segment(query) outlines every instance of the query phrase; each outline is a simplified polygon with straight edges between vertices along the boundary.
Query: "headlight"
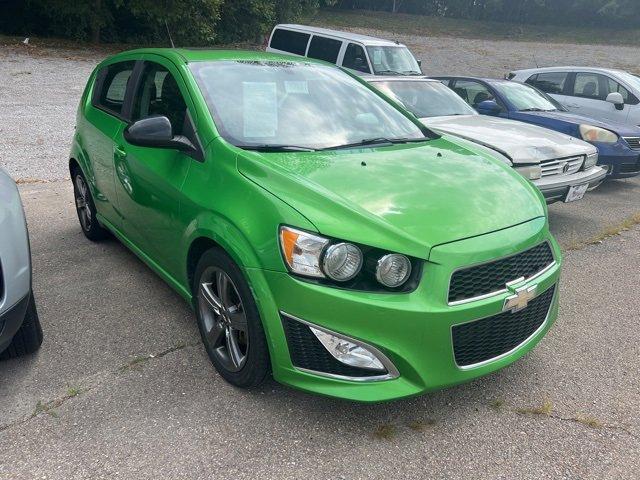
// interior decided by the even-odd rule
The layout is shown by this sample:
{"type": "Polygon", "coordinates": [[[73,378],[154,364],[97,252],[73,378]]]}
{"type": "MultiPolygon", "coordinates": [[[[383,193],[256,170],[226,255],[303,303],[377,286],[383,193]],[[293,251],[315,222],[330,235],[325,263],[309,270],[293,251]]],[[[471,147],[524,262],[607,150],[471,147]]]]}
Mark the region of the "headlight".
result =
{"type": "Polygon", "coordinates": [[[359,272],[362,266],[363,258],[361,250],[355,245],[348,243],[339,243],[330,246],[326,251],[323,257],[322,265],[325,274],[333,280],[343,282],[353,279],[359,272]]]}
{"type": "Polygon", "coordinates": [[[320,259],[325,246],[329,244],[329,240],[306,232],[287,227],[280,227],[280,239],[281,247],[285,261],[292,272],[306,276],[321,278],[325,277],[320,266],[320,259]]]}
{"type": "Polygon", "coordinates": [[[610,131],[599,127],[588,125],[580,125],[579,129],[582,139],[586,141],[592,142],[615,143],[617,142],[619,137],[616,133],[610,131]]]}
{"type": "Polygon", "coordinates": [[[379,259],[377,263],[376,274],[376,279],[382,284],[391,288],[395,288],[401,285],[407,281],[411,273],[411,263],[406,256],[399,254],[388,254],[379,259]]]}
{"type": "Polygon", "coordinates": [[[405,255],[388,252],[372,247],[331,239],[309,232],[286,226],[280,226],[279,239],[284,262],[292,274],[318,279],[322,282],[344,284],[350,289],[366,291],[377,291],[389,289],[407,291],[417,287],[417,282],[409,280],[418,275],[421,270],[412,268],[419,265],[417,259],[412,260],[405,255]],[[412,275],[413,270],[416,274],[412,275]]]}
{"type": "Polygon", "coordinates": [[[530,180],[536,180],[541,178],[542,174],[542,169],[540,165],[531,165],[527,166],[517,167],[515,169],[519,174],[526,178],[530,180]]]}
{"type": "Polygon", "coordinates": [[[587,155],[584,165],[584,170],[591,168],[597,164],[599,158],[598,153],[592,153],[594,154],[587,155]]]}

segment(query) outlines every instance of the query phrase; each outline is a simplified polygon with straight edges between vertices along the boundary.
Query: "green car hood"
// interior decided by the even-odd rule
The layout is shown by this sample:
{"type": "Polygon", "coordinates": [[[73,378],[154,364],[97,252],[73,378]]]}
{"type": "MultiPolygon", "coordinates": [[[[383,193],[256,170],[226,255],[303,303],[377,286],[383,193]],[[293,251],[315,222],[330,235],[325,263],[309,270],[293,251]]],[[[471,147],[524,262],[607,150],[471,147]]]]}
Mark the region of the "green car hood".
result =
{"type": "Polygon", "coordinates": [[[242,174],[284,201],[307,218],[321,234],[427,259],[429,250],[435,246],[504,229],[545,215],[545,208],[535,188],[502,162],[487,158],[484,154],[477,154],[450,139],[440,138],[420,144],[405,144],[385,147],[309,152],[263,153],[244,151],[238,155],[238,169],[242,174]]]}

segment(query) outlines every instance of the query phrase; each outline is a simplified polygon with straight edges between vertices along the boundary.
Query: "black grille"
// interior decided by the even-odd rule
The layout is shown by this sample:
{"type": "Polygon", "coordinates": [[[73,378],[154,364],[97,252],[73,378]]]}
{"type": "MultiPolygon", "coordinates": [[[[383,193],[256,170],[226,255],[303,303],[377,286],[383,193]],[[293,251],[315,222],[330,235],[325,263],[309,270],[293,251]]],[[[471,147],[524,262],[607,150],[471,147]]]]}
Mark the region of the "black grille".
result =
{"type": "Polygon", "coordinates": [[[302,323],[283,315],[282,318],[290,354],[293,365],[300,368],[337,375],[352,377],[367,377],[385,375],[387,371],[377,371],[352,367],[344,364],[335,359],[326,349],[306,324],[302,323]]]}
{"type": "Polygon", "coordinates": [[[507,312],[473,322],[452,327],[452,336],[455,359],[458,366],[468,366],[492,359],[512,350],[530,337],[544,322],[548,314],[553,298],[555,286],[533,299],[526,308],[515,313],[507,312]]]}
{"type": "Polygon", "coordinates": [[[621,173],[631,173],[638,172],[640,169],[640,161],[636,162],[638,163],[632,164],[622,164],[619,169],[620,174],[621,173]]]}
{"type": "Polygon", "coordinates": [[[636,150],[640,150],[640,137],[625,137],[624,139],[629,145],[632,149],[636,150]]]}
{"type": "Polygon", "coordinates": [[[462,301],[505,289],[507,283],[523,277],[527,279],[535,275],[555,261],[549,244],[546,242],[515,255],[492,262],[459,270],[454,273],[451,278],[449,293],[449,302],[462,301]]]}

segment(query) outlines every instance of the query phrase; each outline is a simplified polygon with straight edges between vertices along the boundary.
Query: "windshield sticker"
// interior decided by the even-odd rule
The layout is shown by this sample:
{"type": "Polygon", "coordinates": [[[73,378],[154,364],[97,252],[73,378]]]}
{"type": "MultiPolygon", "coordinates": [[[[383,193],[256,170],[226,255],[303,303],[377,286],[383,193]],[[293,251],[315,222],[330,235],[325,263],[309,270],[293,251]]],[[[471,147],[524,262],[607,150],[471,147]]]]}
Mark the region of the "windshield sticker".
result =
{"type": "Polygon", "coordinates": [[[285,89],[286,94],[309,94],[308,85],[308,81],[285,81],[284,83],[285,89]]]}
{"type": "Polygon", "coordinates": [[[373,55],[373,63],[376,64],[381,64],[382,62],[382,51],[378,49],[379,50],[374,50],[373,55]]]}
{"type": "Polygon", "coordinates": [[[257,138],[274,137],[278,127],[277,90],[275,82],[243,82],[243,105],[244,137],[257,138]]]}

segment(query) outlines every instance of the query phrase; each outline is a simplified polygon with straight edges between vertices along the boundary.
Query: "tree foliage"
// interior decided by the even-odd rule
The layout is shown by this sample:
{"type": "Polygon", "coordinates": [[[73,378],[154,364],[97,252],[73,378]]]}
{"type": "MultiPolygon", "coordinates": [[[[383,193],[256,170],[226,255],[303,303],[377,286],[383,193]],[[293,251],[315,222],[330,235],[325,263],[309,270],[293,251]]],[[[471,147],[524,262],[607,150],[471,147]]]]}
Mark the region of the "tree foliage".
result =
{"type": "Polygon", "coordinates": [[[599,24],[614,26],[640,27],[640,1],[636,0],[338,0],[337,7],[344,9],[361,9],[443,16],[481,20],[489,20],[522,23],[599,24]]]}
{"type": "Polygon", "coordinates": [[[269,31],[275,23],[294,20],[324,5],[333,4],[333,0],[82,0],[0,0],[0,32],[26,35],[47,35],[94,41],[168,44],[167,27],[176,45],[205,45],[255,39],[269,31]]]}

